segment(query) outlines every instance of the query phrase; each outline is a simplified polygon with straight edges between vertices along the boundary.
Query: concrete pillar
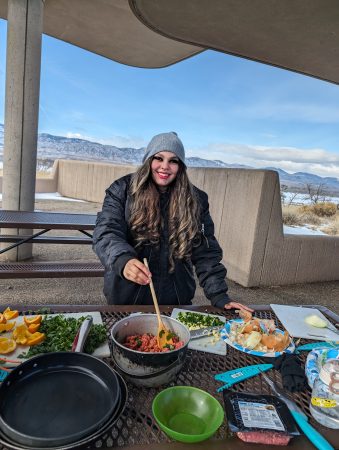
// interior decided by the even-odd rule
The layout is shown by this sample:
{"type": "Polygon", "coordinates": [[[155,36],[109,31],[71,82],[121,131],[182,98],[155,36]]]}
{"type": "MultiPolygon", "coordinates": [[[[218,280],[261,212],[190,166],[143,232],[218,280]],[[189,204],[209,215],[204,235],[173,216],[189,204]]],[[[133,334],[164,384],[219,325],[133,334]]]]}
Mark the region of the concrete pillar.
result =
{"type": "MultiPolygon", "coordinates": [[[[43,15],[43,0],[8,0],[8,16],[6,78],[5,111],[4,155],[3,174],[3,209],[30,211],[34,209],[37,150],[37,140],[39,101],[42,33],[43,15]]],[[[6,259],[15,260],[22,260],[32,256],[32,244],[26,244],[6,253],[6,259]]],[[[28,234],[27,231],[14,230],[12,234],[28,234]]]]}

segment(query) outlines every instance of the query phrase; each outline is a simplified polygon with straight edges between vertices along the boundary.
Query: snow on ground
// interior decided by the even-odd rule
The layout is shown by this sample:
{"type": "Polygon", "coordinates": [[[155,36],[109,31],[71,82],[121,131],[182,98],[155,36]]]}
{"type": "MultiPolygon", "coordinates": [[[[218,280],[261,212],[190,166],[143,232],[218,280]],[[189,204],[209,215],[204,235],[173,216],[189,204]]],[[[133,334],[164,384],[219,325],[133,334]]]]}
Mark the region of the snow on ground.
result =
{"type": "Polygon", "coordinates": [[[326,235],[326,234],[319,230],[315,230],[305,227],[307,226],[299,227],[300,226],[296,227],[288,226],[284,225],[283,228],[283,233],[286,234],[305,235],[326,235]]]}
{"type": "MultiPolygon", "coordinates": [[[[301,193],[296,195],[295,193],[289,192],[284,192],[284,205],[288,205],[290,202],[292,198],[292,205],[295,204],[310,204],[312,203],[307,194],[303,194],[301,193]]],[[[339,204],[339,197],[336,197],[324,196],[324,200],[322,197],[319,201],[323,201],[330,202],[337,204],[339,204]]]]}
{"type": "MultiPolygon", "coordinates": [[[[36,193],[35,195],[35,199],[38,200],[57,200],[77,202],[84,202],[83,200],[75,199],[61,196],[58,192],[54,192],[56,193],[36,193]]],[[[2,193],[0,193],[0,200],[2,200],[2,193]]]]}

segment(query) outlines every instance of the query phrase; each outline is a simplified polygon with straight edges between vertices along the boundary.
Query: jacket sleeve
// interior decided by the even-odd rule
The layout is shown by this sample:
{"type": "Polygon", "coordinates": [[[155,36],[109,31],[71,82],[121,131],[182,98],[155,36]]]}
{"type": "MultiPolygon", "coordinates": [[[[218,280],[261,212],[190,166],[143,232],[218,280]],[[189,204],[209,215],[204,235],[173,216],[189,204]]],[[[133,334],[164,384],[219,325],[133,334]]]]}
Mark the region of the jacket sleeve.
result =
{"type": "Polygon", "coordinates": [[[225,266],[221,263],[222,257],[222,250],[214,235],[214,224],[209,212],[208,196],[205,192],[199,191],[201,202],[201,237],[199,245],[193,248],[191,260],[195,267],[196,272],[200,285],[203,289],[206,297],[210,300],[213,306],[223,308],[230,300],[227,293],[228,289],[225,279],[227,272],[225,266]]]}
{"type": "Polygon", "coordinates": [[[106,270],[113,271],[122,276],[123,269],[128,260],[137,257],[136,250],[128,243],[128,225],[125,219],[125,213],[126,193],[125,189],[122,189],[118,182],[114,182],[106,191],[106,195],[103,204],[102,211],[98,213],[95,227],[93,235],[93,249],[104,266],[106,270]]]}

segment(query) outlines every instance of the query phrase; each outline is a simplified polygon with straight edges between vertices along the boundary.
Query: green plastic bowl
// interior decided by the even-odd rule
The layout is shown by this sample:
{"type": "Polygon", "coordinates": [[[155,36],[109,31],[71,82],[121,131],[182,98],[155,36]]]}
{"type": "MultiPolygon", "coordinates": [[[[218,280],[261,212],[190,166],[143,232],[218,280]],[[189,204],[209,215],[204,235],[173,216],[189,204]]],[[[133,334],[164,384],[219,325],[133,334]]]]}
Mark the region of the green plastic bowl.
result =
{"type": "Polygon", "coordinates": [[[205,440],[212,436],[222,424],[224,419],[224,410],[218,401],[208,393],[195,387],[181,386],[174,386],[166,389],[160,392],[154,399],[152,405],[152,411],[155,418],[160,427],[167,435],[175,440],[187,443],[193,443],[205,440]]]}

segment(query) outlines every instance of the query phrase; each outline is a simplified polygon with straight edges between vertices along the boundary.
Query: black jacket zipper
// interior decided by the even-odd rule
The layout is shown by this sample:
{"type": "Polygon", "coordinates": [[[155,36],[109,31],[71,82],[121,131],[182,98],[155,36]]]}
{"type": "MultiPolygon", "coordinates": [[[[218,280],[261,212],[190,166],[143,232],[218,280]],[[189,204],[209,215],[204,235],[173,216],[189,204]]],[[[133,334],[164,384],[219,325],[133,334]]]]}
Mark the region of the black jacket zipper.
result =
{"type": "Polygon", "coordinates": [[[206,241],[207,246],[209,249],[209,243],[207,237],[205,235],[205,227],[204,223],[202,223],[201,232],[204,237],[206,241]]]}

